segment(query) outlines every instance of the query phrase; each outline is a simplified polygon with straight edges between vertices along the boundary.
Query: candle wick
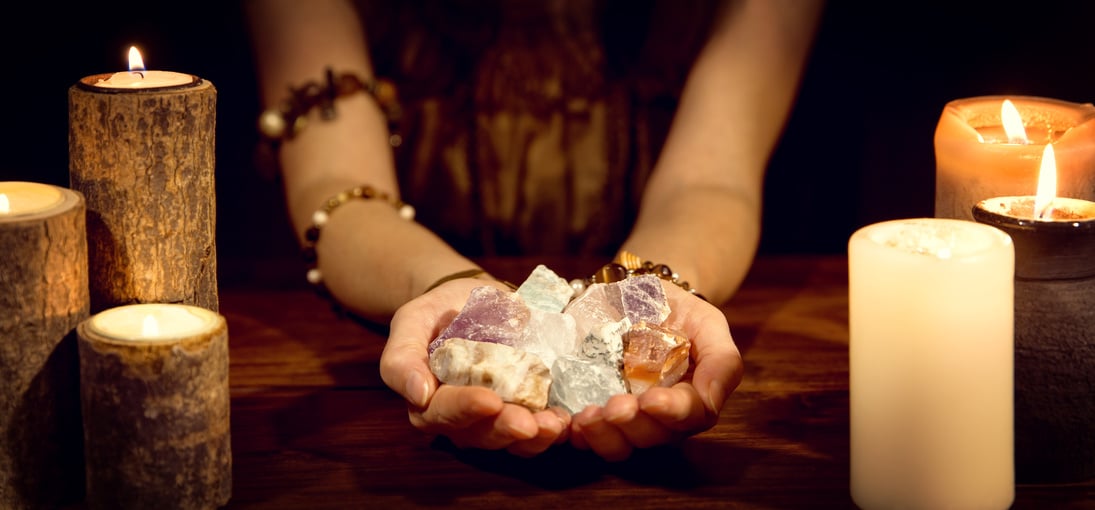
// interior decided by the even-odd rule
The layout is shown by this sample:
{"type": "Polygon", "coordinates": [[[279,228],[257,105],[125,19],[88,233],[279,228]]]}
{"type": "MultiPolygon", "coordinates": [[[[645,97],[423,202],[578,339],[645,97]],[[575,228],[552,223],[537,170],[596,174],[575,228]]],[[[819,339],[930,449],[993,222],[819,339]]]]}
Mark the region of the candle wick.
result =
{"type": "Polygon", "coordinates": [[[141,77],[142,81],[145,77],[144,72],[140,70],[136,70],[138,71],[131,71],[131,73],[137,74],[141,77]]]}

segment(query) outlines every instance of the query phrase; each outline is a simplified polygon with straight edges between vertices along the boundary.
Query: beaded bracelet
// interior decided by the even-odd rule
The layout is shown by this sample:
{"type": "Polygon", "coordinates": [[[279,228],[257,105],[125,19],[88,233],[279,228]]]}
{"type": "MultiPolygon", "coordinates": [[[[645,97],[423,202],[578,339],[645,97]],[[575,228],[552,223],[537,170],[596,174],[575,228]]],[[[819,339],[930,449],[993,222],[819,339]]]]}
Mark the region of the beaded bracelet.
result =
{"type": "Polygon", "coordinates": [[[315,211],[312,216],[312,224],[305,232],[302,250],[302,254],[305,261],[309,266],[306,276],[307,281],[313,285],[322,293],[326,293],[322,275],[318,267],[318,260],[316,248],[322,230],[334,210],[352,199],[378,199],[388,202],[397,210],[400,217],[409,221],[413,221],[415,214],[415,210],[411,205],[407,204],[383,191],[378,190],[368,185],[353,187],[327,199],[321,208],[315,211]]]}
{"type": "Polygon", "coordinates": [[[665,264],[657,264],[650,261],[644,261],[636,255],[626,251],[621,250],[613,261],[601,267],[598,271],[588,278],[574,280],[570,282],[577,294],[594,283],[608,283],[620,281],[630,277],[648,274],[653,274],[680,287],[693,295],[707,301],[706,297],[699,293],[686,281],[681,280],[678,274],[674,272],[665,264]]]}
{"type": "Polygon", "coordinates": [[[401,114],[395,86],[387,80],[363,79],[351,73],[336,74],[329,67],[325,71],[325,84],[309,82],[298,88],[289,87],[290,97],[278,106],[264,110],[260,115],[258,123],[260,133],[269,141],[276,142],[291,139],[305,127],[308,112],[319,107],[321,119],[327,121],[335,118],[336,112],[334,105],[335,100],[363,91],[373,97],[387,118],[390,132],[389,142],[394,148],[402,143],[401,136],[395,133],[395,127],[401,114]]]}

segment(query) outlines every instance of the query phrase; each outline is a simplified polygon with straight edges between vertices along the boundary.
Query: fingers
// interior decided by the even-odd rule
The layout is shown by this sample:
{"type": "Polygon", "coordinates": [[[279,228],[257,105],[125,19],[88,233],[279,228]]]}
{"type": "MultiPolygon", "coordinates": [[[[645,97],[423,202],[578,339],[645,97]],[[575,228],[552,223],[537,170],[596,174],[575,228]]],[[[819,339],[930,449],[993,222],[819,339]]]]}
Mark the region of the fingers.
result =
{"type": "Polygon", "coordinates": [[[512,454],[523,457],[531,457],[542,453],[552,446],[563,443],[567,440],[571,419],[569,413],[558,408],[550,408],[533,415],[538,425],[538,432],[535,437],[527,440],[515,442],[506,449],[512,454]]]}
{"type": "Polygon", "coordinates": [[[434,337],[433,325],[437,321],[421,320],[421,309],[408,304],[396,312],[391,322],[391,329],[380,360],[380,374],[386,385],[398,393],[414,407],[426,407],[437,385],[436,379],[429,370],[427,348],[429,339],[434,337]]]}

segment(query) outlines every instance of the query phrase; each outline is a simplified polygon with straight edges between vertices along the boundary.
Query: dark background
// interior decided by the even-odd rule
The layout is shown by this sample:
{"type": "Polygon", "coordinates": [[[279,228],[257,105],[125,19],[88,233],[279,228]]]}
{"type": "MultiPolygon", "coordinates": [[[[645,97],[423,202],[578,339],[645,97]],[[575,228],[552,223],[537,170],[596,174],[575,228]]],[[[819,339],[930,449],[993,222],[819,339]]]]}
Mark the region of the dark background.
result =
{"type": "MultiPolygon", "coordinates": [[[[1095,2],[881,2],[834,0],[828,4],[803,81],[800,96],[769,169],[761,250],[766,253],[842,253],[852,230],[882,219],[931,215],[934,189],[933,132],[945,102],[959,98],[993,94],[1036,95],[1083,103],[1095,100],[1095,40],[1091,31],[1095,2]]],[[[10,7],[0,23],[0,41],[5,69],[0,86],[5,105],[0,180],[29,180],[67,186],[67,89],[83,76],[123,69],[128,46],[138,45],[149,68],[188,72],[212,81],[218,90],[217,148],[218,248],[223,281],[241,278],[296,256],[294,241],[284,215],[279,182],[256,169],[254,120],[258,112],[255,77],[240,3],[132,2],[61,4],[42,2],[10,7]]]]}

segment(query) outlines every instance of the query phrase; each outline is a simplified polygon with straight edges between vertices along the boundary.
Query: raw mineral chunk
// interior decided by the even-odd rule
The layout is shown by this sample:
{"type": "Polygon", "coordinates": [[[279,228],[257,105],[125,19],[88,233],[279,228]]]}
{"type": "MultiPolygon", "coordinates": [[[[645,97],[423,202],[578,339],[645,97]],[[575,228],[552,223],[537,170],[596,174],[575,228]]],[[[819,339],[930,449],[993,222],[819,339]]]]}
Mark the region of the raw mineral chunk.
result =
{"type": "Polygon", "coordinates": [[[562,312],[575,318],[577,337],[584,339],[596,328],[606,323],[615,323],[624,318],[623,312],[620,302],[618,288],[609,284],[595,283],[587,287],[585,291],[573,299],[562,312]]]}
{"type": "Polygon", "coordinates": [[[566,356],[557,359],[551,371],[552,379],[549,395],[549,405],[561,407],[571,414],[576,414],[589,405],[603,406],[612,395],[628,393],[619,368],[607,366],[595,361],[566,356]]]}
{"type": "Polygon", "coordinates": [[[498,343],[511,346],[516,345],[523,335],[530,318],[530,310],[519,295],[489,286],[483,286],[473,289],[465,305],[453,320],[427,348],[432,353],[444,340],[452,338],[462,338],[475,341],[498,343]]]}
{"type": "Polygon", "coordinates": [[[568,281],[560,277],[543,264],[537,266],[516,291],[523,299],[527,306],[547,312],[561,312],[573,295],[573,290],[568,281]]]}
{"type": "Polygon", "coordinates": [[[489,387],[500,396],[503,401],[522,405],[536,412],[546,408],[551,380],[550,371],[537,356],[503,344],[475,341],[459,338],[448,338],[430,354],[429,363],[431,370],[443,384],[489,387]]]}
{"type": "Polygon", "coordinates": [[[596,327],[581,341],[576,354],[578,358],[596,362],[618,371],[622,369],[623,351],[623,338],[631,328],[631,322],[625,318],[617,322],[608,322],[596,327]]]}
{"type": "Polygon", "coordinates": [[[611,284],[619,287],[621,303],[620,308],[625,316],[634,324],[645,321],[650,324],[663,324],[670,312],[669,304],[659,277],[652,274],[637,275],[611,284]]]}
{"type": "Polygon", "coordinates": [[[634,325],[626,335],[624,355],[624,377],[627,381],[633,394],[641,394],[651,387],[658,386],[668,387],[679,381],[688,369],[689,361],[690,342],[688,338],[670,329],[657,325],[641,322],[634,325]]]}
{"type": "Polygon", "coordinates": [[[571,316],[558,312],[547,312],[536,309],[532,309],[524,334],[513,347],[538,355],[550,370],[558,356],[570,354],[575,351],[577,342],[575,321],[571,316]]]}

